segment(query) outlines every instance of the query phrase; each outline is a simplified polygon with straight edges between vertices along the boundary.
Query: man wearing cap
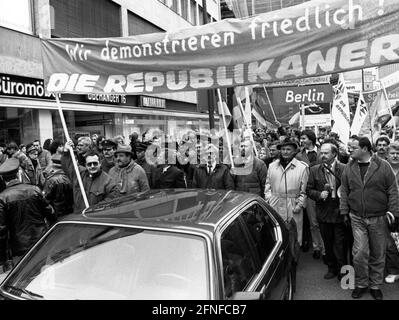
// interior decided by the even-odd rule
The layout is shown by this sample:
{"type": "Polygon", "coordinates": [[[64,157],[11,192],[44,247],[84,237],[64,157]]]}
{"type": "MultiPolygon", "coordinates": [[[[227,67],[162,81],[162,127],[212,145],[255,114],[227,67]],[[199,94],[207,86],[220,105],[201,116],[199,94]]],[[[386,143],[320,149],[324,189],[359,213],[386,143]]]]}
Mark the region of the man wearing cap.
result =
{"type": "Polygon", "coordinates": [[[45,198],[51,205],[55,211],[56,218],[58,218],[73,212],[73,191],[72,184],[70,180],[67,176],[62,168],[61,163],[61,155],[56,153],[52,157],[52,161],[49,167],[48,166],[47,174],[43,189],[43,193],[45,198]]]}
{"type": "Polygon", "coordinates": [[[18,176],[21,182],[26,183],[32,183],[32,180],[33,182],[35,178],[34,168],[32,163],[30,159],[24,153],[20,151],[18,145],[14,142],[8,143],[7,150],[10,158],[15,158],[19,160],[20,166],[18,173],[18,176]]]}
{"type": "Polygon", "coordinates": [[[144,170],[146,174],[149,184],[150,188],[152,188],[152,178],[155,172],[156,167],[155,166],[148,163],[145,156],[147,148],[152,144],[148,142],[136,142],[136,148],[135,146],[136,154],[137,158],[136,163],[141,166],[144,170]]]}
{"type": "MultiPolygon", "coordinates": [[[[89,205],[93,205],[103,201],[110,200],[119,196],[119,191],[117,186],[113,179],[106,173],[102,171],[100,164],[99,155],[91,151],[84,154],[85,166],[79,166],[79,170],[81,177],[84,189],[86,193],[89,205]]],[[[81,191],[70,154],[69,149],[73,149],[73,143],[70,139],[65,145],[63,156],[61,158],[61,162],[62,168],[68,177],[72,181],[74,204],[74,212],[80,213],[85,207],[85,205],[81,191]]]]}
{"type": "Polygon", "coordinates": [[[103,157],[104,157],[102,161],[101,162],[101,167],[104,172],[109,173],[110,169],[114,167],[115,165],[115,159],[114,157],[115,153],[118,143],[112,139],[106,139],[101,142],[103,157]]]}
{"type": "Polygon", "coordinates": [[[7,260],[13,260],[15,264],[41,236],[47,229],[47,222],[54,221],[53,211],[47,203],[38,187],[30,184],[25,184],[20,182],[17,177],[20,164],[18,159],[10,158],[3,163],[0,167],[0,174],[3,178],[6,184],[6,189],[0,193],[0,265],[4,265],[7,260]]]}
{"type": "Polygon", "coordinates": [[[309,175],[309,168],[307,164],[295,158],[298,147],[297,143],[289,138],[286,138],[278,147],[280,154],[279,158],[270,164],[266,179],[265,190],[265,199],[282,217],[287,223],[293,218],[297,226],[298,238],[298,242],[302,244],[303,213],[303,209],[306,204],[306,188],[309,175]]]}
{"type": "Polygon", "coordinates": [[[129,145],[118,144],[117,149],[115,152],[115,159],[116,164],[109,172],[109,174],[119,187],[119,191],[121,195],[125,195],[137,192],[143,192],[149,190],[149,185],[147,177],[145,172],[143,168],[139,165],[132,159],[133,155],[131,148],[129,145]]]}

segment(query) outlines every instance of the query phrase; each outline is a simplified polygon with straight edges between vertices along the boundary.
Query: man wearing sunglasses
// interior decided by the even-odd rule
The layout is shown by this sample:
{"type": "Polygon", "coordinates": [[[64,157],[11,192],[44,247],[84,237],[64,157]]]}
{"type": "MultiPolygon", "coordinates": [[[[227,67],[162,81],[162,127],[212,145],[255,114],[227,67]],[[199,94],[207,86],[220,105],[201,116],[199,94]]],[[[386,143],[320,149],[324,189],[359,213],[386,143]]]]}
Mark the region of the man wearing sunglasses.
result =
{"type": "MultiPolygon", "coordinates": [[[[99,155],[92,151],[90,151],[84,154],[85,166],[79,166],[80,173],[89,204],[92,205],[115,198],[119,196],[119,190],[113,179],[101,169],[99,155]]],[[[74,206],[74,212],[81,212],[85,207],[85,206],[81,192],[70,155],[69,149],[73,148],[73,142],[70,140],[66,142],[63,155],[61,159],[62,168],[72,182],[73,186],[74,206]]]]}

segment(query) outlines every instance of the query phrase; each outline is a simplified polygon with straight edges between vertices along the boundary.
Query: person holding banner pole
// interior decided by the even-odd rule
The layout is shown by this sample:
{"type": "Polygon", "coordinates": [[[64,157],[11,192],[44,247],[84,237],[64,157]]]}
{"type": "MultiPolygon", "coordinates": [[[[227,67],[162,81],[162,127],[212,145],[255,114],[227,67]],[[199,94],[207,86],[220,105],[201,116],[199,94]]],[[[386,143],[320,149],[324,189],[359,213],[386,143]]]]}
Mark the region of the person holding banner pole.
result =
{"type": "MultiPolygon", "coordinates": [[[[85,205],[85,209],[89,207],[89,203],[86,195],[81,177],[79,173],[79,170],[75,156],[73,151],[71,147],[69,150],[73,165],[81,193],[82,193],[83,200],[85,205]]],[[[63,113],[61,104],[58,95],[55,95],[56,102],[61,120],[65,136],[68,142],[70,139],[71,141],[68,131],[65,119],[63,113]]]]}

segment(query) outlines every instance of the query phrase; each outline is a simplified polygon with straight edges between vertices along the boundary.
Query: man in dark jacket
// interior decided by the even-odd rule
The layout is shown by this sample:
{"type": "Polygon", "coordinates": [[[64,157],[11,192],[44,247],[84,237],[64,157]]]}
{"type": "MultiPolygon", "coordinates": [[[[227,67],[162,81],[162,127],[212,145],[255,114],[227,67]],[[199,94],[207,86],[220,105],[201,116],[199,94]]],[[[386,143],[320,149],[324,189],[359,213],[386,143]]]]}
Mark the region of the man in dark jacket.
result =
{"type": "Polygon", "coordinates": [[[261,160],[255,157],[253,150],[252,144],[250,140],[244,140],[241,144],[241,163],[236,163],[234,170],[234,176],[235,190],[248,192],[260,195],[263,199],[264,195],[264,191],[267,173],[267,168],[265,163],[261,160]]]}
{"type": "Polygon", "coordinates": [[[18,159],[11,158],[0,166],[0,174],[6,183],[6,189],[0,193],[0,265],[4,265],[5,262],[11,260],[15,263],[19,260],[42,235],[47,229],[47,222],[54,222],[53,210],[48,205],[37,186],[21,183],[17,178],[18,169],[20,164],[18,159]]]}
{"type": "Polygon", "coordinates": [[[38,160],[42,169],[44,170],[50,165],[51,161],[51,155],[49,151],[45,149],[43,149],[41,145],[39,140],[35,140],[33,143],[33,146],[37,149],[38,153],[38,160]]]}
{"type": "Polygon", "coordinates": [[[345,231],[345,226],[342,217],[339,212],[339,188],[341,184],[341,176],[345,166],[337,161],[338,149],[334,144],[328,143],[322,144],[320,152],[322,163],[311,167],[307,188],[307,195],[316,202],[316,215],[325,247],[326,255],[325,259],[328,267],[328,271],[324,276],[325,279],[331,279],[337,276],[341,278],[340,273],[341,267],[347,264],[346,254],[345,231]]]}
{"type": "Polygon", "coordinates": [[[354,236],[353,255],[353,261],[355,272],[355,289],[352,293],[352,298],[360,298],[370,285],[370,292],[374,299],[381,300],[383,295],[380,289],[384,279],[385,257],[387,238],[387,211],[391,212],[395,217],[399,217],[399,198],[398,187],[394,172],[388,162],[372,154],[372,146],[368,138],[353,137],[349,142],[348,148],[352,159],[346,166],[342,175],[340,210],[346,222],[350,219],[354,236]]]}
{"type": "Polygon", "coordinates": [[[48,168],[47,174],[43,189],[43,193],[45,198],[51,205],[54,208],[56,217],[57,219],[73,212],[73,192],[72,183],[63,170],[61,164],[61,155],[55,153],[52,157],[52,162],[48,168]]]}
{"type": "Polygon", "coordinates": [[[144,170],[146,174],[149,184],[150,188],[153,188],[152,183],[152,178],[154,174],[156,167],[153,165],[148,163],[146,159],[146,154],[147,148],[152,144],[148,142],[137,142],[135,147],[137,160],[136,161],[137,164],[141,166],[144,170]]]}
{"type": "Polygon", "coordinates": [[[187,186],[186,182],[184,178],[184,172],[176,167],[175,163],[176,159],[176,153],[174,150],[165,148],[161,151],[159,155],[157,160],[159,164],[157,166],[152,177],[152,185],[153,189],[176,188],[186,188],[187,186]]]}
{"type": "MultiPolygon", "coordinates": [[[[296,158],[308,164],[310,168],[313,166],[321,163],[320,151],[316,145],[317,140],[314,132],[310,130],[303,130],[300,137],[302,149],[297,155],[296,158]]],[[[308,199],[306,206],[306,216],[309,222],[309,226],[312,240],[313,248],[313,258],[318,259],[323,255],[324,257],[325,251],[324,246],[318,223],[316,217],[316,204],[312,199],[308,199]]],[[[306,241],[308,230],[306,221],[305,217],[304,230],[304,240],[306,241]]]]}
{"type": "MultiPolygon", "coordinates": [[[[99,155],[93,152],[89,152],[84,155],[85,163],[85,167],[79,165],[79,171],[81,176],[84,189],[86,193],[89,205],[92,205],[115,198],[119,196],[119,189],[111,177],[106,173],[101,170],[100,164],[99,155]]],[[[81,191],[70,154],[69,149],[73,147],[73,143],[70,139],[65,145],[64,153],[61,159],[62,168],[72,182],[74,203],[74,212],[80,213],[85,207],[85,205],[81,191]]]]}
{"type": "Polygon", "coordinates": [[[218,148],[211,144],[208,145],[203,156],[201,162],[208,161],[204,163],[206,164],[201,164],[195,168],[193,179],[192,187],[195,188],[215,189],[234,190],[235,186],[234,184],[234,180],[227,165],[221,163],[217,163],[216,159],[219,152],[218,148]]]}

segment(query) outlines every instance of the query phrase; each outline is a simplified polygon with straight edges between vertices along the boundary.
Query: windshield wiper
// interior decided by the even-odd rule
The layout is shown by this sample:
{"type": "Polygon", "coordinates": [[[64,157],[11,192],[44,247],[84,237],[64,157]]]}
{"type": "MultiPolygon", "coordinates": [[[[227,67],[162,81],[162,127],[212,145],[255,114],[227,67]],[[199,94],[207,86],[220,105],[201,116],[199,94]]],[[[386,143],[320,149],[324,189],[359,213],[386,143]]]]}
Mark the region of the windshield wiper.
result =
{"type": "Polygon", "coordinates": [[[22,293],[26,295],[33,300],[44,299],[44,297],[43,296],[25,289],[10,285],[5,285],[4,287],[9,289],[14,290],[20,293],[22,293]]]}

